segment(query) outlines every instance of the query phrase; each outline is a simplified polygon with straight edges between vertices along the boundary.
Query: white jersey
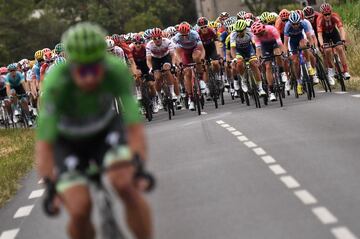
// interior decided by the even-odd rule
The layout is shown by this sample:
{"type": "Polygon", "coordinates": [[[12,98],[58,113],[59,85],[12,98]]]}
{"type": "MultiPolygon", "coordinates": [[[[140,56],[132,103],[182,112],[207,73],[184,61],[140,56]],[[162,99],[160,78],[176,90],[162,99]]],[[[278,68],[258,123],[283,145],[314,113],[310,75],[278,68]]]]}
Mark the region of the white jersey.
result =
{"type": "Polygon", "coordinates": [[[125,54],[122,48],[117,46],[116,45],[112,51],[112,54],[116,56],[121,59],[121,60],[125,62],[125,54]]]}
{"type": "Polygon", "coordinates": [[[169,53],[174,51],[174,47],[172,41],[166,38],[162,38],[162,42],[160,46],[157,46],[152,39],[148,44],[147,42],[146,49],[146,54],[147,56],[151,56],[155,58],[162,58],[169,54],[169,53]]]}
{"type": "Polygon", "coordinates": [[[32,80],[33,72],[31,69],[27,71],[26,74],[26,79],[27,81],[31,81],[32,80]]]}

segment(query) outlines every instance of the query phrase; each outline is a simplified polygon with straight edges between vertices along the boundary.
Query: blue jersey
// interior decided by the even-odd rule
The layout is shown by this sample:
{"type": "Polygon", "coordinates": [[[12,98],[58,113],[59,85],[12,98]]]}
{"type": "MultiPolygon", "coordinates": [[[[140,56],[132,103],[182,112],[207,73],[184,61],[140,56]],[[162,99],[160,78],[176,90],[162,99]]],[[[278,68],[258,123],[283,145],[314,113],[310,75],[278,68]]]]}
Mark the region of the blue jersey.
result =
{"type": "Polygon", "coordinates": [[[37,62],[33,67],[32,69],[32,73],[36,78],[36,80],[40,81],[40,70],[41,66],[40,63],[37,62]]]}
{"type": "Polygon", "coordinates": [[[183,36],[179,33],[178,33],[174,36],[173,41],[175,45],[175,48],[190,49],[192,49],[196,47],[197,46],[202,44],[199,34],[196,31],[192,30],[191,29],[188,36],[183,36]]]}
{"type": "Polygon", "coordinates": [[[5,87],[5,76],[1,75],[0,78],[0,91],[4,89],[5,87]]]}
{"type": "Polygon", "coordinates": [[[300,25],[296,28],[293,27],[291,22],[289,21],[288,21],[285,26],[284,31],[284,35],[291,38],[292,37],[302,37],[303,35],[303,30],[305,33],[309,33],[311,29],[309,29],[309,26],[304,21],[300,21],[300,25]]]}
{"type": "Polygon", "coordinates": [[[15,76],[14,79],[11,75],[11,73],[8,73],[5,78],[5,81],[6,85],[10,85],[11,88],[15,88],[20,86],[22,83],[23,81],[24,83],[24,78],[23,74],[18,71],[17,71],[15,76]]]}

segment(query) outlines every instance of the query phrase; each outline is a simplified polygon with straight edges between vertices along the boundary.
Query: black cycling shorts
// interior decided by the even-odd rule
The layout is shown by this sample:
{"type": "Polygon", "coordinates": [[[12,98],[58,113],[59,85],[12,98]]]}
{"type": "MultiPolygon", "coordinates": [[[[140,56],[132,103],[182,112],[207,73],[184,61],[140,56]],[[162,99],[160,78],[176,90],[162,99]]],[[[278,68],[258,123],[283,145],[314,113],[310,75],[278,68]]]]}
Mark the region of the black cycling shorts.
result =
{"type": "Polygon", "coordinates": [[[148,74],[149,74],[149,69],[147,65],[146,60],[142,60],[144,61],[135,61],[138,71],[139,69],[143,75],[148,74]]]}
{"type": "Polygon", "coordinates": [[[219,58],[219,54],[218,56],[216,47],[215,42],[211,42],[210,44],[204,45],[205,53],[205,59],[208,60],[218,60],[219,58]]]}
{"type": "Polygon", "coordinates": [[[156,58],[152,57],[152,63],[153,71],[162,70],[163,65],[166,63],[172,64],[171,59],[171,58],[170,54],[167,55],[161,58],[156,58]]]}
{"type": "Polygon", "coordinates": [[[330,33],[325,33],[324,31],[323,36],[323,42],[326,44],[331,44],[331,43],[335,44],[341,41],[341,39],[339,31],[336,29],[335,29],[330,33]]]}

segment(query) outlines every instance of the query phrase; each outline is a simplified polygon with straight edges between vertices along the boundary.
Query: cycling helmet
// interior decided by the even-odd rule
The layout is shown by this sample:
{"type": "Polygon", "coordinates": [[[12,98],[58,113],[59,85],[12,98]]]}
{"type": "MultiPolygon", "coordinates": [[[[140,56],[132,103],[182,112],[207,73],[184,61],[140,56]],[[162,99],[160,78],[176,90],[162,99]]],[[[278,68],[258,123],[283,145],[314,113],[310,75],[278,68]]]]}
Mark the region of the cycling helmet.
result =
{"type": "Polygon", "coordinates": [[[255,20],[248,18],[250,19],[246,19],[245,21],[247,25],[248,29],[249,28],[253,25],[254,21],[255,20]]]}
{"type": "Polygon", "coordinates": [[[320,12],[323,14],[331,14],[332,12],[332,8],[330,4],[328,3],[323,3],[320,7],[320,12]]]}
{"type": "Polygon", "coordinates": [[[84,64],[96,62],[103,59],[106,54],[106,49],[107,45],[104,39],[105,35],[104,31],[97,25],[86,22],[83,22],[71,27],[64,33],[62,37],[62,41],[64,45],[66,54],[69,60],[79,63],[84,63],[84,64]]]}
{"type": "Polygon", "coordinates": [[[289,19],[290,22],[294,24],[299,23],[301,21],[301,17],[300,16],[296,11],[292,11],[290,14],[289,19]]]}
{"type": "Polygon", "coordinates": [[[111,37],[112,41],[113,40],[115,44],[119,44],[121,42],[121,38],[120,35],[116,34],[113,34],[111,37]]]}
{"type": "Polygon", "coordinates": [[[244,31],[247,27],[247,25],[246,21],[241,19],[242,20],[238,20],[234,25],[234,30],[238,32],[244,31]]]}
{"type": "Polygon", "coordinates": [[[304,18],[304,14],[302,10],[296,10],[296,11],[299,15],[302,21],[304,18]]]}
{"type": "Polygon", "coordinates": [[[218,27],[218,23],[215,21],[210,21],[208,25],[210,28],[217,29],[218,27]]]}
{"type": "Polygon", "coordinates": [[[199,27],[206,26],[207,26],[209,22],[207,18],[203,17],[201,17],[197,20],[197,24],[199,27]]]}
{"type": "Polygon", "coordinates": [[[47,52],[51,52],[51,49],[47,48],[43,48],[45,49],[42,49],[43,54],[45,54],[47,52]]]}
{"type": "Polygon", "coordinates": [[[162,37],[165,38],[169,39],[170,37],[170,35],[168,31],[163,31],[162,33],[162,37]]]}
{"type": "Polygon", "coordinates": [[[50,52],[46,52],[43,57],[44,60],[47,61],[51,61],[53,57],[53,55],[51,51],[50,52]]]}
{"type": "Polygon", "coordinates": [[[0,67],[0,73],[1,75],[9,73],[8,72],[8,71],[7,67],[0,67]]]}
{"type": "Polygon", "coordinates": [[[235,18],[231,17],[227,19],[227,21],[226,19],[224,23],[225,27],[229,28],[230,27],[234,24],[235,24],[237,20],[236,16],[235,18]]]}
{"type": "Polygon", "coordinates": [[[63,64],[66,63],[66,59],[63,57],[57,57],[54,62],[55,65],[63,64]]]}
{"type": "Polygon", "coordinates": [[[290,15],[290,14],[289,10],[285,9],[284,9],[282,10],[281,10],[279,15],[282,21],[288,20],[290,15]]]}
{"type": "Polygon", "coordinates": [[[62,43],[58,43],[55,47],[54,50],[56,54],[59,54],[64,51],[63,46],[63,44],[62,43]]]}
{"type": "Polygon", "coordinates": [[[153,29],[147,29],[146,31],[145,29],[144,36],[145,39],[150,39],[151,38],[152,30],[153,29]]]}
{"type": "Polygon", "coordinates": [[[276,21],[277,17],[278,16],[272,13],[270,13],[266,18],[266,22],[267,24],[274,25],[276,21]]]}
{"type": "Polygon", "coordinates": [[[263,23],[267,23],[266,22],[267,17],[270,15],[270,12],[264,12],[260,15],[260,19],[263,23]]]}
{"type": "Polygon", "coordinates": [[[265,30],[265,25],[259,21],[257,22],[255,22],[251,27],[251,29],[254,35],[257,35],[263,33],[265,30]]]}
{"type": "Polygon", "coordinates": [[[315,15],[315,11],[314,11],[313,7],[309,6],[307,6],[303,9],[304,15],[307,19],[308,18],[313,17],[315,15]]]}
{"type": "Polygon", "coordinates": [[[228,18],[230,17],[228,16],[230,16],[228,12],[222,12],[221,14],[220,12],[219,18],[220,20],[224,20],[228,18]]]}
{"type": "Polygon", "coordinates": [[[190,30],[190,25],[188,23],[184,22],[180,24],[178,28],[178,32],[182,35],[186,35],[189,34],[190,30]]]}
{"type": "Polygon", "coordinates": [[[44,59],[43,58],[43,54],[42,50],[39,50],[35,52],[34,57],[37,61],[44,59]]]}
{"type": "Polygon", "coordinates": [[[145,41],[143,37],[139,34],[136,34],[133,39],[134,44],[135,43],[138,43],[143,44],[145,41]]]}
{"type": "Polygon", "coordinates": [[[28,59],[23,59],[18,62],[18,63],[24,71],[25,70],[26,70],[30,68],[30,63],[28,59]]]}
{"type": "Polygon", "coordinates": [[[115,42],[111,39],[107,39],[106,42],[108,52],[109,51],[113,50],[115,46],[115,42]]]}
{"type": "Polygon", "coordinates": [[[174,27],[170,27],[169,26],[168,31],[170,35],[170,36],[174,36],[177,32],[176,28],[174,27]]]}
{"type": "Polygon", "coordinates": [[[250,19],[254,20],[255,18],[255,16],[251,13],[249,12],[245,14],[245,19],[250,19]]]}
{"type": "Polygon", "coordinates": [[[151,37],[153,38],[157,38],[162,37],[162,33],[163,33],[161,29],[159,28],[154,28],[152,31],[151,37]]]}
{"type": "Polygon", "coordinates": [[[247,13],[245,11],[241,11],[237,13],[237,19],[243,19],[243,20],[247,18],[245,17],[247,13]]]}
{"type": "Polygon", "coordinates": [[[17,63],[12,63],[8,65],[7,68],[8,71],[12,71],[17,70],[17,63]]]}

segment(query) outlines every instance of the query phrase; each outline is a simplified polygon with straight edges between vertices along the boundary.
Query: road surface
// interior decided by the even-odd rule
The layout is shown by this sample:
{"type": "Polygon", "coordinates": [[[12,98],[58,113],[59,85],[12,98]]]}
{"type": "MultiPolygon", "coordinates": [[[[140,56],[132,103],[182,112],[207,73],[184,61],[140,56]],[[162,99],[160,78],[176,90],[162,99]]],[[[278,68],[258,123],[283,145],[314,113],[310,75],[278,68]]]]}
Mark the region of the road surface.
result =
{"type": "MultiPolygon", "coordinates": [[[[261,109],[241,105],[238,100],[234,101],[227,99],[226,105],[215,110],[212,103],[206,103],[203,115],[199,117],[195,113],[184,110],[177,113],[173,120],[169,121],[165,112],[155,116],[155,120],[147,125],[150,153],[149,167],[158,177],[158,186],[155,192],[148,197],[152,205],[155,223],[156,238],[161,239],[295,239],[326,239],[330,238],[349,239],[360,238],[360,99],[357,94],[318,93],[316,99],[310,102],[303,97],[297,100],[292,97],[286,99],[281,109],[277,102],[261,109]]],[[[35,172],[31,172],[22,182],[23,186],[13,200],[0,209],[0,239],[18,238],[23,239],[59,239],[66,238],[64,226],[67,217],[63,214],[57,219],[47,219],[41,211],[42,184],[38,182],[35,172]]]]}

